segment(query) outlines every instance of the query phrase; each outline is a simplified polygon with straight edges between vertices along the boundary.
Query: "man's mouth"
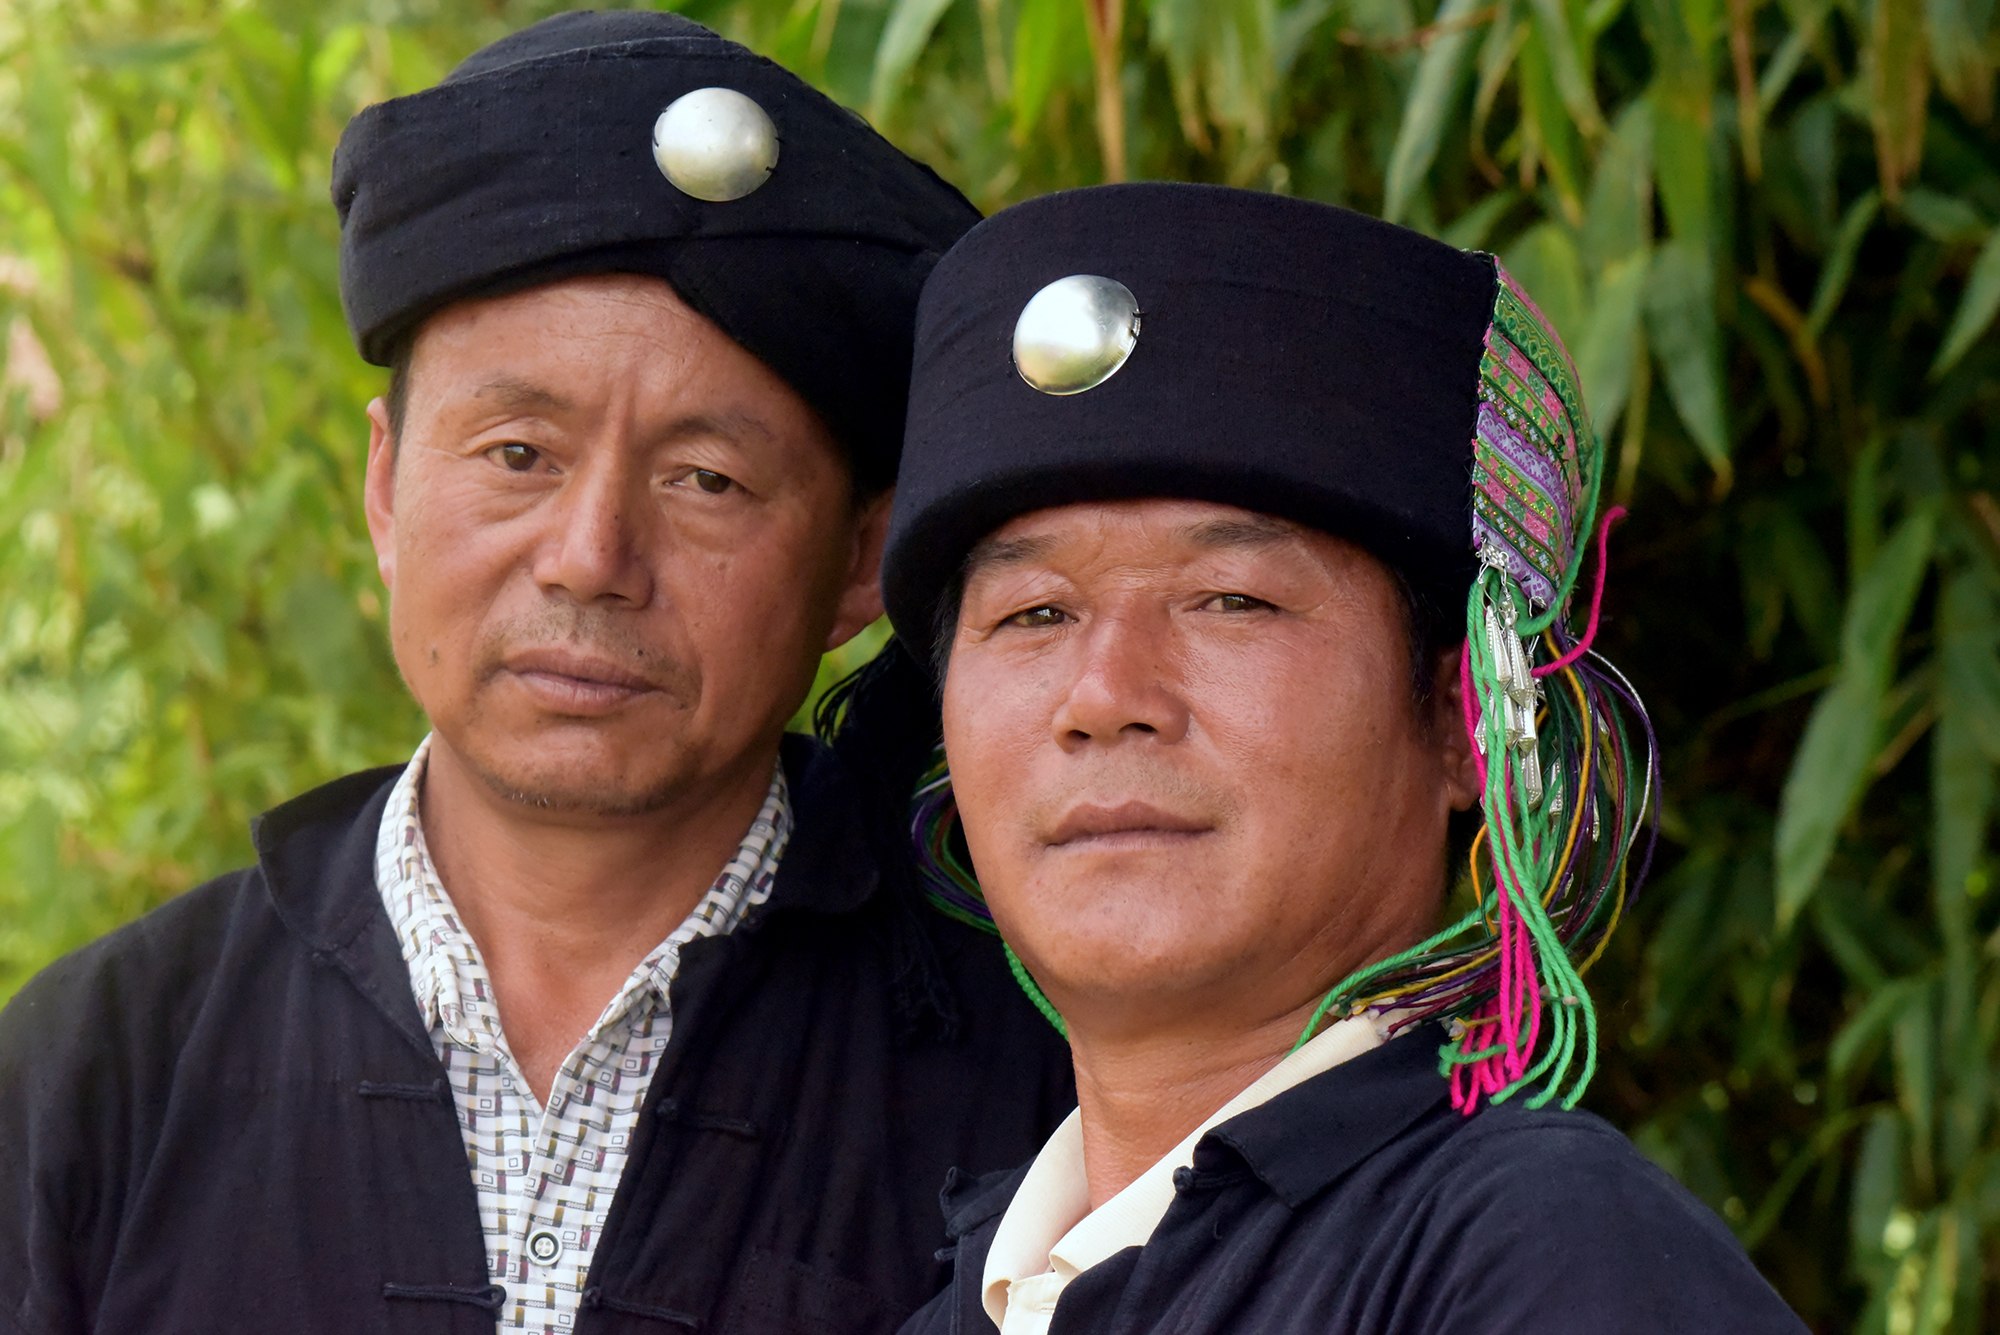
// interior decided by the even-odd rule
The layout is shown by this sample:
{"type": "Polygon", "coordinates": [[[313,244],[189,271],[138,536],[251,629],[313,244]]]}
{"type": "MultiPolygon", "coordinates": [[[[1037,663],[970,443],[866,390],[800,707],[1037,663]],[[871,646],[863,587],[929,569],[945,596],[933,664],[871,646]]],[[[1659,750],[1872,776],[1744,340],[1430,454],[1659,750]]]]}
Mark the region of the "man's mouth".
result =
{"type": "Polygon", "coordinates": [[[546,648],[511,653],[504,661],[503,667],[543,707],[555,713],[570,715],[597,715],[614,711],[637,698],[661,690],[658,683],[609,658],[565,648],[546,648]]]}
{"type": "Polygon", "coordinates": [[[1082,803],[1068,809],[1045,840],[1049,847],[1087,848],[1142,847],[1185,842],[1214,831],[1213,822],[1204,818],[1173,812],[1139,800],[1127,800],[1113,803],[1082,803]]]}

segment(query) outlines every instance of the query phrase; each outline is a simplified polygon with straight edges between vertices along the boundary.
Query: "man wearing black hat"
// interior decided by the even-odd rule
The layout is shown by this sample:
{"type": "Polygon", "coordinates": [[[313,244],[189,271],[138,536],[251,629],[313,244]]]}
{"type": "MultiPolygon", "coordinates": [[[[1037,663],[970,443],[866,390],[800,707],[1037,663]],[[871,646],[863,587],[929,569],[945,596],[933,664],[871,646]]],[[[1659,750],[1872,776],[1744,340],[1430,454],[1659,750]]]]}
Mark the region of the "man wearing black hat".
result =
{"type": "Polygon", "coordinates": [[[998,1166],[1028,1153],[1071,1104],[1067,1058],[989,938],[922,907],[908,869],[901,803],[913,775],[861,768],[785,730],[821,655],[880,614],[876,575],[900,437],[914,304],[925,273],[977,215],[956,192],[780,68],[673,15],[562,15],[480,51],[437,88],[362,111],[333,164],[347,311],[364,357],[393,369],[388,396],[372,405],[366,499],[400,670],[434,726],[409,765],[345,778],[269,812],[256,826],[258,866],[216,880],[43,972],[0,1017],[0,1329],[27,1331],[891,1331],[942,1282],[934,1192],[950,1163],[998,1166]]]}
{"type": "Polygon", "coordinates": [[[1591,651],[1598,605],[1574,635],[1566,612],[1593,532],[1601,460],[1567,355],[1549,325],[1498,263],[1340,209],[1214,187],[1139,184],[1052,195],[1004,212],[970,232],[932,273],[920,308],[908,435],[884,571],[891,619],[942,673],[943,759],[925,786],[918,827],[938,903],[969,920],[989,911],[1030,993],[1067,1029],[1081,1105],[1029,1164],[947,1189],[956,1279],[905,1332],[1328,1335],[1802,1331],[1715,1216],[1577,1102],[1594,1062],[1596,1018],[1580,976],[1622,913],[1655,773],[1644,710],[1620,674],[1591,651]],[[1462,917],[1443,925],[1451,825],[1477,802],[1485,818],[1458,875],[1462,917]]]}

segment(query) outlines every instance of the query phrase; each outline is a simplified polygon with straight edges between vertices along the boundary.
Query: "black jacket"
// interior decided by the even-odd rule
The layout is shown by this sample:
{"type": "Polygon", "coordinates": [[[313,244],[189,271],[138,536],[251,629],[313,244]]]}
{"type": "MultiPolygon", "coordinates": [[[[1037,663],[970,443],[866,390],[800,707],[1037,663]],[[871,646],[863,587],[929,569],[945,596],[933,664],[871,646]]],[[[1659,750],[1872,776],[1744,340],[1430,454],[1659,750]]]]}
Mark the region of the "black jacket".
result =
{"type": "MultiPolygon", "coordinates": [[[[343,778],[275,810],[254,827],[259,864],[201,887],[43,971],[0,1015],[0,1332],[474,1332],[491,1335],[497,1307],[456,1113],[372,876],[378,826],[394,769],[343,778]]],[[[592,1265],[578,1333],[891,1332],[945,1281],[935,1189],[951,1163],[1005,1165],[1030,1154],[1074,1102],[1066,1048],[1015,989],[996,941],[911,903],[902,880],[881,876],[884,829],[861,818],[857,787],[829,752],[792,737],[784,752],[797,822],[771,898],[732,935],[689,942],[672,993],[674,1025],[592,1265]]]]}
{"type": "MultiPolygon", "coordinates": [[[[1175,1179],[1176,1197],[1146,1245],[1126,1248],[1070,1282],[1055,1309],[1049,1335],[1136,1335],[1155,1331],[1194,1335],[1803,1335],[1805,1328],[1766,1283],[1716,1216],[1596,1116],[1502,1104],[1467,1118],[1450,1109],[1435,1059],[1441,1032],[1426,1027],[1318,1075],[1209,1131],[1175,1179]]],[[[958,1240],[954,1283],[904,1329],[903,1335],[994,1335],[979,1293],[988,1249],[1026,1168],[976,1179],[955,1176],[944,1194],[949,1230],[958,1240]]]]}

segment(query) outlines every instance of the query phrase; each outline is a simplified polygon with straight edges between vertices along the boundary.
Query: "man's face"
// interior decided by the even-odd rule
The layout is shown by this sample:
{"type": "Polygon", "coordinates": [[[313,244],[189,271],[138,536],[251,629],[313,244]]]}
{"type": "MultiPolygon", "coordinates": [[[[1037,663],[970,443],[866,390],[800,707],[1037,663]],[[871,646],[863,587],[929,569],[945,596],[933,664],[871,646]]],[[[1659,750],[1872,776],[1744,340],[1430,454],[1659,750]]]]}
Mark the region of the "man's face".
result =
{"type": "Polygon", "coordinates": [[[429,319],[414,344],[400,445],[390,439],[384,404],[373,403],[366,509],[382,576],[392,594],[392,645],[403,676],[447,748],[495,792],[556,814],[639,815],[768,761],[784,724],[809,688],[819,653],[848,639],[880,612],[875,585],[886,505],[853,503],[847,466],[819,418],[782,380],[654,278],[610,275],[569,280],[490,300],[460,303],[429,319]]]}
{"type": "Polygon", "coordinates": [[[1447,816],[1476,797],[1463,728],[1451,726],[1457,679],[1440,660],[1437,698],[1420,708],[1413,697],[1405,604],[1390,573],[1357,547],[1318,532],[1221,504],[1155,500],[1065,507],[1023,515],[990,537],[972,556],[944,689],[945,739],[958,806],[980,882],[1002,932],[1061,1011],[1104,1032],[1196,1013],[1224,1029],[1278,1022],[1358,966],[1413,943],[1429,930],[1441,900],[1447,816]]]}

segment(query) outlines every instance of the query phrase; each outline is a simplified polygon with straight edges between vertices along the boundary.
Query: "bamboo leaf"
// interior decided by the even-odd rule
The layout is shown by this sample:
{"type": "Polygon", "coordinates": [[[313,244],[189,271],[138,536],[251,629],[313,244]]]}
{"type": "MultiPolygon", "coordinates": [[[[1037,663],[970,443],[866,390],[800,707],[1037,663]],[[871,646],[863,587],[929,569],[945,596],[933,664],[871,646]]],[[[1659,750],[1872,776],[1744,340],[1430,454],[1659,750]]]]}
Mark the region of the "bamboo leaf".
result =
{"type": "Polygon", "coordinates": [[[869,106],[871,119],[882,120],[899,95],[903,85],[931,37],[933,30],[953,0],[894,0],[876,50],[870,86],[869,106]]]}
{"type": "Polygon", "coordinates": [[[1088,42],[1081,6],[1074,0],[1023,0],[1017,21],[1012,57],[1013,134],[1016,142],[1024,142],[1031,128],[1039,121],[1052,91],[1064,71],[1087,66],[1088,42]]]}
{"type": "Polygon", "coordinates": [[[1887,1109],[1877,1112],[1870,1121],[1857,1160],[1850,1209],[1850,1233],[1852,1250],[1859,1257],[1873,1258],[1882,1256],[1887,1224],[1903,1196],[1902,1170],[1903,1136],[1901,1117],[1887,1109]]]}
{"type": "Polygon", "coordinates": [[[1965,0],[1927,0],[1926,7],[1932,64],[1940,90],[1974,123],[1984,124],[1993,112],[1994,57],[1978,27],[1991,25],[1991,5],[1982,5],[1984,23],[1977,26],[1965,0]]]}
{"type": "Polygon", "coordinates": [[[1936,985],[1928,984],[1918,990],[1896,1016],[1891,1032],[1899,1100],[1904,1108],[1910,1139],[1911,1160],[1918,1183],[1928,1185],[1933,1175],[1933,1148],[1937,1118],[1936,985]]]}
{"type": "Polygon", "coordinates": [[[1713,250],[1715,229],[1711,132],[1705,116],[1705,104],[1699,109],[1689,107],[1684,100],[1657,94],[1652,99],[1653,156],[1660,197],[1672,235],[1706,250],[1713,250]]]}
{"type": "Polygon", "coordinates": [[[1730,443],[1722,381],[1721,335],[1716,317],[1712,267],[1707,255],[1690,241],[1676,239],[1657,247],[1648,276],[1646,298],[1646,330],[1661,366],[1671,398],[1685,428],[1721,480],[1730,477],[1730,443]]]}
{"type": "Polygon", "coordinates": [[[2000,308],[2000,227],[1990,232],[1973,265],[1965,289],[1929,374],[1935,380],[1948,372],[1986,332],[2000,308]]]}
{"type": "Polygon", "coordinates": [[[1564,0],[1531,0],[1532,21],[1542,41],[1557,90],[1577,129],[1587,137],[1594,137],[1604,129],[1604,120],[1596,101],[1564,0]]]}
{"type": "Polygon", "coordinates": [[[1975,878],[1995,793],[1995,759],[1981,744],[1980,731],[2000,709],[2000,695],[1990,678],[2000,675],[2000,646],[1991,594],[1981,573],[1967,569],[1950,578],[1941,592],[1936,620],[1938,673],[1934,696],[1939,714],[1931,742],[1932,810],[1932,900],[1944,957],[1940,1044],[1948,1092],[1944,1120],[1946,1161],[1956,1170],[1975,1151],[1987,1093],[1985,1046],[1971,1018],[1976,1002],[1974,910],[1975,878]]]}
{"type": "Polygon", "coordinates": [[[1795,15],[1792,24],[1760,75],[1758,87],[1758,102],[1763,113],[1768,115],[1792,81],[1811,46],[1817,40],[1825,17],[1831,7],[1831,0],[1812,0],[1804,15],[1795,15]]]}
{"type": "Polygon", "coordinates": [[[1467,16],[1480,8],[1482,0],[1445,0],[1434,22],[1443,30],[1424,53],[1403,106],[1403,113],[1389,162],[1384,195],[1383,218],[1396,223],[1404,219],[1412,194],[1433,163],[1447,120],[1460,98],[1474,47],[1474,30],[1464,25],[1467,16]]]}
{"type": "Polygon", "coordinates": [[[1855,200],[1844,215],[1831,251],[1822,269],[1805,323],[1805,337],[1809,342],[1816,341],[1844,295],[1862,241],[1880,211],[1882,194],[1872,189],[1855,200]]]}
{"type": "Polygon", "coordinates": [[[1575,347],[1587,327],[1590,309],[1580,256],[1569,232],[1559,224],[1546,221],[1531,228],[1503,253],[1503,264],[1524,288],[1533,294],[1538,305],[1568,347],[1575,347]]]}
{"type": "Polygon", "coordinates": [[[1608,264],[1650,247],[1654,214],[1651,106],[1643,97],[1626,109],[1605,139],[1598,154],[1581,235],[1581,250],[1586,269],[1599,276],[1608,264]]]}
{"type": "Polygon", "coordinates": [[[1443,230],[1438,239],[1458,249],[1478,249],[1485,246],[1488,236],[1510,210],[1521,202],[1522,196],[1512,189],[1493,192],[1483,198],[1443,230]]]}
{"type": "Polygon", "coordinates": [[[1836,1077],[1846,1076],[1854,1071],[1859,1058],[1891,1029],[1897,1018],[1921,993],[1922,981],[1915,979],[1898,979],[1875,990],[1856,1013],[1840,1028],[1828,1050],[1828,1071],[1836,1077]]]}
{"type": "Polygon", "coordinates": [[[1976,208],[1965,199],[1945,194],[1920,186],[1905,190],[1900,209],[1906,218],[1927,236],[1950,245],[1983,240],[1989,228],[1976,208]]]}
{"type": "Polygon", "coordinates": [[[1875,751],[1880,712],[1903,627],[1928,564],[1935,533],[1935,511],[1927,507],[1909,515],[1882,547],[1852,593],[1842,629],[1842,658],[1836,679],[1815,706],[1781,795],[1776,834],[1776,904],[1778,925],[1787,927],[1817,887],[1841,827],[1865,788],[1875,751]]]}
{"type": "Polygon", "coordinates": [[[1612,261],[1599,275],[1590,320],[1578,351],[1577,362],[1586,404],[1599,433],[1608,433],[1627,403],[1638,352],[1645,295],[1651,260],[1649,251],[1641,250],[1612,261]]]}
{"type": "Polygon", "coordinates": [[[1937,629],[1940,695],[1943,711],[1960,719],[1972,739],[1991,762],[2000,763],[2000,614],[1991,585],[1977,569],[1966,569],[1947,582],[1940,595],[1937,629]]]}
{"type": "Polygon", "coordinates": [[[66,238],[74,234],[79,206],[71,177],[69,134],[76,115],[71,106],[73,91],[61,52],[45,40],[34,44],[25,100],[25,124],[17,124],[6,136],[0,136],[0,153],[5,153],[40,195],[57,230],[66,238]]]}
{"type": "Polygon", "coordinates": [[[1926,1268],[1923,1285],[1917,1300],[1916,1319],[1911,1335],[1939,1335],[1950,1326],[1958,1284],[1958,1270],[1961,1257],[1960,1234],[1960,1211],[1947,1206],[1940,1214],[1932,1256],[1926,1268]]]}
{"type": "Polygon", "coordinates": [[[1869,95],[1869,118],[1874,131],[1881,188],[1887,199],[1898,199],[1903,182],[1915,174],[1922,154],[1930,68],[1925,35],[1925,0],[1874,0],[1868,44],[1863,56],[1869,95]]]}

